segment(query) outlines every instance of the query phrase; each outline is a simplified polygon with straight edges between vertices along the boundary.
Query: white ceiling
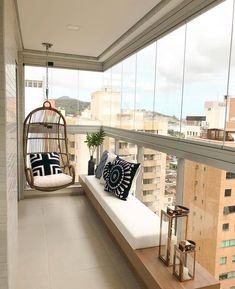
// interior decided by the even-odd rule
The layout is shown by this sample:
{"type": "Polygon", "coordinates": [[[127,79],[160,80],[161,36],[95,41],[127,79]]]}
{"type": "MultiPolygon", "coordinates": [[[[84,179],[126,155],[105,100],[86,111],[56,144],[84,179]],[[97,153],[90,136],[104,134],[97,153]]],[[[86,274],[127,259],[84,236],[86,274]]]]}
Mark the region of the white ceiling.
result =
{"type": "MultiPolygon", "coordinates": [[[[68,0],[17,0],[18,10],[23,43],[24,49],[39,50],[45,50],[40,43],[47,42],[53,43],[53,48],[49,51],[71,54],[98,57],[111,45],[133,26],[154,7],[162,1],[158,0],[68,0]],[[76,25],[80,28],[77,30],[68,30],[67,25],[76,25]]],[[[136,35],[136,31],[142,27],[140,26],[132,32],[136,35]]]]}

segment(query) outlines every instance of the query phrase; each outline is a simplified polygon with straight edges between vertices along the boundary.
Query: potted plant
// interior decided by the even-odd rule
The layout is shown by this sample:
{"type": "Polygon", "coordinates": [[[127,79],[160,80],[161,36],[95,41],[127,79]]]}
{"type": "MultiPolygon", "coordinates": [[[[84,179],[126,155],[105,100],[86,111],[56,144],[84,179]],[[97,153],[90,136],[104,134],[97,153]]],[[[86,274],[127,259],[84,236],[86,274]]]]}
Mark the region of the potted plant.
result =
{"type": "Polygon", "coordinates": [[[102,144],[105,137],[105,134],[103,130],[101,128],[100,131],[93,133],[87,133],[85,143],[87,143],[90,155],[90,159],[88,162],[88,175],[94,175],[95,166],[94,155],[95,152],[98,147],[102,144]]]}

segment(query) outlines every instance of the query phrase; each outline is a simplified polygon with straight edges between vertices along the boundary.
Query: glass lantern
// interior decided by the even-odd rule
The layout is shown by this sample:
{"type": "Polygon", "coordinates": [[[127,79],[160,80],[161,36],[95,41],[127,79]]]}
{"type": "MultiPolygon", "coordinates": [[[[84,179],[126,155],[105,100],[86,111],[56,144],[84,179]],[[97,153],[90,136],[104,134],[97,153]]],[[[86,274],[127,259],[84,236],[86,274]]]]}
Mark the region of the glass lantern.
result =
{"type": "Polygon", "coordinates": [[[178,205],[174,206],[168,206],[166,211],[161,210],[160,232],[159,251],[159,258],[168,266],[173,265],[174,251],[174,246],[179,244],[180,241],[187,239],[187,233],[188,217],[189,209],[183,206],[178,205]]]}
{"type": "Polygon", "coordinates": [[[195,271],[196,245],[194,241],[190,240],[180,241],[178,248],[177,246],[175,246],[175,250],[173,266],[173,275],[181,282],[191,280],[193,280],[195,275],[195,271]]]}

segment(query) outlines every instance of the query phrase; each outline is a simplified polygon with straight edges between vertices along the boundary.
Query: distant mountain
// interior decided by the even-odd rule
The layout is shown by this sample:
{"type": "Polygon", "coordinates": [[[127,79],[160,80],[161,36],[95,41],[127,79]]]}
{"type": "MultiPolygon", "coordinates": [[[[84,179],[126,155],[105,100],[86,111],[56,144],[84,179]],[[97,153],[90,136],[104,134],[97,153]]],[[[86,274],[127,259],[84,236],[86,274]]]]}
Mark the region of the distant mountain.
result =
{"type": "Polygon", "coordinates": [[[68,115],[72,115],[77,116],[75,115],[80,115],[82,111],[89,107],[90,107],[90,102],[83,101],[72,98],[71,98],[68,96],[62,96],[62,97],[55,99],[55,106],[58,108],[64,109],[67,116],[68,115]]]}

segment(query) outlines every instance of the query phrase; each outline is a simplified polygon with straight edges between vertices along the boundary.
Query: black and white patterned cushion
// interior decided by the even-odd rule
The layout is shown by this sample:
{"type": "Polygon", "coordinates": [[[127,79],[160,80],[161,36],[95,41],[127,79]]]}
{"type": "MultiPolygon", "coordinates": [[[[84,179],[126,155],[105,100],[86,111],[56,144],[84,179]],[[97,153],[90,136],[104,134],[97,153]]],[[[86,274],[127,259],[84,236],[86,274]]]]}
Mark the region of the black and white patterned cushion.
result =
{"type": "Polygon", "coordinates": [[[30,159],[33,176],[44,176],[49,175],[62,173],[61,166],[60,168],[60,163],[59,154],[55,152],[49,152],[51,153],[46,153],[30,154],[30,159]]]}
{"type": "Polygon", "coordinates": [[[109,151],[105,150],[102,155],[100,161],[100,162],[97,167],[95,173],[95,177],[99,179],[101,178],[106,162],[108,158],[108,152],[109,151]]]}
{"type": "Polygon", "coordinates": [[[112,163],[109,162],[105,167],[103,172],[103,176],[106,182],[105,185],[104,190],[110,192],[114,193],[117,197],[125,201],[128,196],[135,174],[140,164],[131,163],[124,160],[118,157],[117,157],[115,161],[112,163]]]}

